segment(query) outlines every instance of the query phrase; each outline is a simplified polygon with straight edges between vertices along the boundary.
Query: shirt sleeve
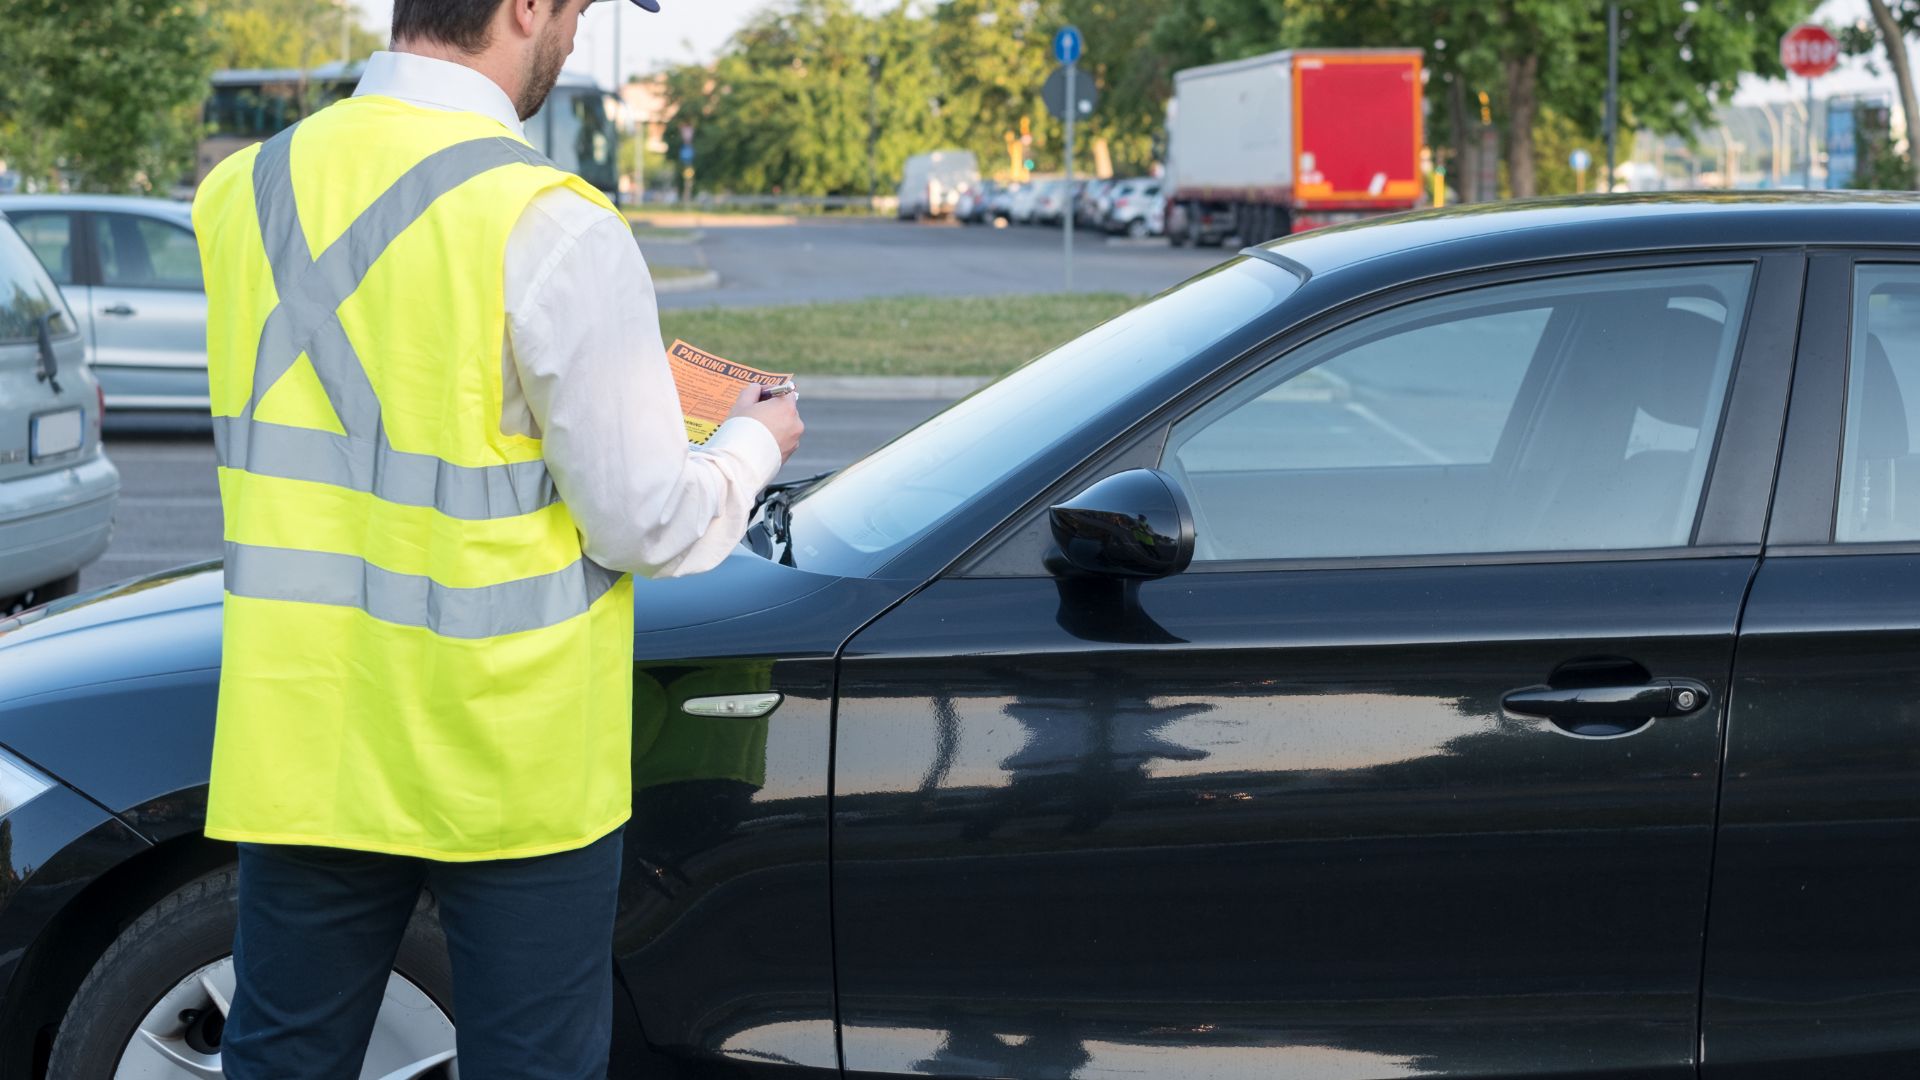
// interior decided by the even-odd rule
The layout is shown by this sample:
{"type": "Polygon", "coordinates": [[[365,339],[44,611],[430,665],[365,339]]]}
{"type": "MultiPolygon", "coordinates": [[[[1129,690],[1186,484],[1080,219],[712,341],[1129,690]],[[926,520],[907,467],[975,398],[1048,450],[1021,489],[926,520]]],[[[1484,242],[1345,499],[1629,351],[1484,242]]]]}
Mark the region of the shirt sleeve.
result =
{"type": "Polygon", "coordinates": [[[702,448],[690,446],[662,338],[652,280],[626,223],[565,188],[543,193],[526,209],[509,239],[505,265],[510,369],[542,441],[546,465],[580,532],[585,556],[610,569],[656,578],[695,574],[719,564],[741,540],[756,497],[782,465],[778,445],[765,425],[740,417],[723,424],[702,448]]]}

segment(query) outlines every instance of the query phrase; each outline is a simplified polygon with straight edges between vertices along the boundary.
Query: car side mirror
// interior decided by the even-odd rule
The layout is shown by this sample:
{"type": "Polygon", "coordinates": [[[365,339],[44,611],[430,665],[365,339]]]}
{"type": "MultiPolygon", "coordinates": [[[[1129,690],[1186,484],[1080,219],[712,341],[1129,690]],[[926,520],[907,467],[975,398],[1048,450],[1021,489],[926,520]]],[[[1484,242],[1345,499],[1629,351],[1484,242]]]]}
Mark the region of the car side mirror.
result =
{"type": "Polygon", "coordinates": [[[1049,509],[1051,530],[1058,548],[1048,556],[1049,568],[1058,573],[1080,573],[1128,579],[1155,579],[1182,573],[1191,563],[1195,548],[1195,527],[1191,508],[1177,481],[1158,469],[1128,470],[1098,481],[1070,499],[1049,509]]]}

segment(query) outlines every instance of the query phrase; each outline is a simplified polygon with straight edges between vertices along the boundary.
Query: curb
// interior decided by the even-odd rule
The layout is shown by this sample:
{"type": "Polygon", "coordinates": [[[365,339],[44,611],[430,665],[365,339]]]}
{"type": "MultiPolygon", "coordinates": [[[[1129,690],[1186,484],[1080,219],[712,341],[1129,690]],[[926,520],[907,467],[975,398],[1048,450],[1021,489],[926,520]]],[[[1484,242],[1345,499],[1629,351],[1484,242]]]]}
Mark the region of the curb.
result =
{"type": "Polygon", "coordinates": [[[698,244],[705,240],[705,232],[701,229],[685,229],[682,234],[670,237],[649,235],[651,227],[640,224],[632,229],[636,238],[643,248],[650,246],[659,247],[690,246],[698,244]]]}
{"type": "Polygon", "coordinates": [[[717,288],[722,280],[716,271],[708,270],[701,274],[691,277],[653,281],[655,295],[702,291],[717,288]]]}
{"type": "Polygon", "coordinates": [[[684,212],[679,214],[665,213],[656,218],[643,214],[637,218],[629,216],[628,220],[637,225],[650,225],[669,228],[744,228],[793,225],[798,223],[798,217],[792,215],[770,214],[725,214],[684,212]]]}
{"type": "Polygon", "coordinates": [[[802,401],[808,397],[825,400],[951,400],[964,397],[992,381],[989,377],[970,376],[807,376],[803,374],[795,377],[802,401]]]}

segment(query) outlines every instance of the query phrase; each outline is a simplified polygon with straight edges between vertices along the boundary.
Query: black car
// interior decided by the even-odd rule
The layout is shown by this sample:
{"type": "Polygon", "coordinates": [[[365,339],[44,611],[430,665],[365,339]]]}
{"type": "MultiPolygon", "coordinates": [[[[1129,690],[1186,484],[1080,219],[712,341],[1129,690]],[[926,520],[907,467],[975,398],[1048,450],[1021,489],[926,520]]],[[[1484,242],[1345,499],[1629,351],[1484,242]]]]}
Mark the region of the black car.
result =
{"type": "MultiPolygon", "coordinates": [[[[615,946],[619,974],[617,1077],[1908,1077],[1920,1070],[1920,466],[1920,203],[1910,196],[1821,196],[1633,197],[1456,209],[1315,232],[1253,249],[1014,373],[827,480],[772,493],[741,550],[714,573],[637,589],[635,803],[615,946]]],[[[232,850],[200,835],[219,654],[221,578],[205,565],[143,580],[0,624],[0,979],[0,1074],[71,1078],[216,1076],[233,885],[232,850]]],[[[429,901],[401,955],[369,1075],[432,1076],[452,1047],[446,968],[429,901]]]]}

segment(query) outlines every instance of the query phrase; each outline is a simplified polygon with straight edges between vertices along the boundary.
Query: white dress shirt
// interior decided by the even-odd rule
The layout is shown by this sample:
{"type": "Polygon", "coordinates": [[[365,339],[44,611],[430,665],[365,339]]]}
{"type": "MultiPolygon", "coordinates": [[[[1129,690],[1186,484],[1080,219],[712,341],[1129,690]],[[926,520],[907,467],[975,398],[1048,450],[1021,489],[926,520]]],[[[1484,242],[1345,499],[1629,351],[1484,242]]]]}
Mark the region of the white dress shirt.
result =
{"type": "MultiPolygon", "coordinates": [[[[748,418],[729,419],[702,447],[690,447],[663,342],[651,278],[629,226],[580,194],[562,186],[538,195],[523,213],[509,236],[504,265],[507,322],[503,362],[503,432],[540,437],[548,470],[579,531],[586,556],[608,568],[657,578],[697,573],[720,563],[740,540],[756,496],[782,465],[778,445],[766,427],[748,418]]],[[[517,135],[523,134],[513,103],[496,83],[473,68],[413,54],[377,52],[368,62],[355,94],[384,96],[427,108],[481,113],[517,135]]]]}

